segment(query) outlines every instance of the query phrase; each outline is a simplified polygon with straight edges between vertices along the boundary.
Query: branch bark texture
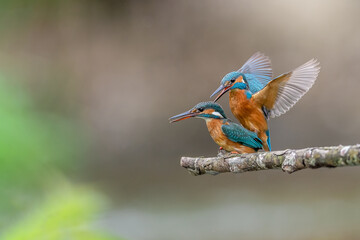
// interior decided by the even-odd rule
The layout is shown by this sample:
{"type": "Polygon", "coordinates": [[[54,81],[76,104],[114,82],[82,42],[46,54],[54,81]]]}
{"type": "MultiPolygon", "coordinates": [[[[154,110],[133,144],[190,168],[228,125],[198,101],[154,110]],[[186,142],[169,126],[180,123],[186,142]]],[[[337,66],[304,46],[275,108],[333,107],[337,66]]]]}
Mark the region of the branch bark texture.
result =
{"type": "Polygon", "coordinates": [[[250,171],[254,171],[272,169],[282,169],[284,172],[291,173],[307,168],[316,169],[314,168],[327,167],[332,168],[336,167],[360,165],[360,144],[348,146],[317,147],[295,150],[289,149],[281,151],[266,152],[262,152],[250,154],[225,154],[221,151],[217,157],[182,157],[180,164],[190,172],[195,175],[210,174],[214,175],[220,173],[230,172],[235,173],[240,173],[250,171]]]}

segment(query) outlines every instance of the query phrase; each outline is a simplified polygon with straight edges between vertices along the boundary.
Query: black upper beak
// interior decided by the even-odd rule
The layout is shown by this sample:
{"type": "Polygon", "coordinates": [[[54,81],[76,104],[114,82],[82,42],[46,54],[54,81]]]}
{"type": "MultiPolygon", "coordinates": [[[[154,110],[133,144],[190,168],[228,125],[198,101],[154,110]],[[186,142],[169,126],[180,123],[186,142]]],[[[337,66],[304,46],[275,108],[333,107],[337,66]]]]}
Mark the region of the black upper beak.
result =
{"type": "Polygon", "coordinates": [[[227,86],[220,85],[218,89],[214,90],[216,91],[209,97],[211,98],[217,94],[219,93],[219,95],[215,98],[214,102],[215,102],[224,94],[230,89],[230,86],[226,87],[227,86]]]}
{"type": "Polygon", "coordinates": [[[193,113],[189,111],[186,111],[186,112],[176,115],[170,118],[169,119],[170,123],[171,123],[183,120],[188,118],[193,117],[197,115],[196,113],[193,113]]]}

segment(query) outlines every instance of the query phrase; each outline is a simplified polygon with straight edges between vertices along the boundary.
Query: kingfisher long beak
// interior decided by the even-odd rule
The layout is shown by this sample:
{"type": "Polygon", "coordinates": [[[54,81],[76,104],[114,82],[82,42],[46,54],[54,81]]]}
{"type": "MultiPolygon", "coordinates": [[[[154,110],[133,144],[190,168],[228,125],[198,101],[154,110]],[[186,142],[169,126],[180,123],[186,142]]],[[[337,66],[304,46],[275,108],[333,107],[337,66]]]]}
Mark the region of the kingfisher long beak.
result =
{"type": "Polygon", "coordinates": [[[194,117],[198,114],[194,113],[190,112],[191,111],[186,111],[186,112],[176,115],[170,118],[169,119],[170,123],[176,122],[189,118],[194,117]]]}
{"type": "Polygon", "coordinates": [[[217,94],[219,93],[219,95],[215,98],[214,102],[215,102],[224,94],[231,88],[231,86],[225,87],[227,86],[220,85],[218,89],[216,90],[215,91],[210,97],[211,98],[217,94]]]}

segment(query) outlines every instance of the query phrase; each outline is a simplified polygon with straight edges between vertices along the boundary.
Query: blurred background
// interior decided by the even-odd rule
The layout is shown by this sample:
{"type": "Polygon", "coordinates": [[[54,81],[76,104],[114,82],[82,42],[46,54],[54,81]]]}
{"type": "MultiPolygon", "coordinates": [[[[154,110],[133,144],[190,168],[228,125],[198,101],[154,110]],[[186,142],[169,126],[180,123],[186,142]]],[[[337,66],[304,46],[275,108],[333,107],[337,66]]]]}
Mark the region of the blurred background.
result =
{"type": "MultiPolygon", "coordinates": [[[[291,70],[312,58],[318,58],[322,68],[318,79],[312,89],[286,114],[270,121],[273,150],[360,143],[360,114],[358,102],[360,50],[360,1],[306,0],[299,1],[277,0],[256,1],[234,0],[181,1],[79,0],[2,0],[0,12],[0,235],[6,240],[35,239],[138,239],[143,240],[196,239],[359,239],[360,202],[359,167],[331,169],[305,170],[289,175],[279,171],[268,171],[193,177],[178,165],[181,156],[215,156],[218,148],[209,136],[203,120],[193,119],[170,125],[168,117],[187,110],[200,101],[207,101],[225,74],[238,69],[253,53],[260,51],[272,58],[274,76],[291,70]]],[[[226,96],[219,101],[231,118],[226,96]]]]}

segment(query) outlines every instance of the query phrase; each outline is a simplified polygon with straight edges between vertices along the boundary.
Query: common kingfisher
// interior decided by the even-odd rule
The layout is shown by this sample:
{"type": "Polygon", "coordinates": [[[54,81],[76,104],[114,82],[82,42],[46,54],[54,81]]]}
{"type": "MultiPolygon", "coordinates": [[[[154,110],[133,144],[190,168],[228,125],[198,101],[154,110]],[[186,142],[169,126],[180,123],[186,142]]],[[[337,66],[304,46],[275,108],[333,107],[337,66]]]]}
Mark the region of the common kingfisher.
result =
{"type": "Polygon", "coordinates": [[[313,59],[292,71],[281,75],[273,79],[269,78],[270,69],[268,67],[268,58],[263,55],[256,54],[257,56],[250,58],[239,71],[229,73],[222,79],[220,87],[210,97],[219,94],[214,101],[215,102],[224,94],[230,90],[229,102],[232,113],[246,129],[256,132],[261,140],[265,151],[271,151],[270,136],[267,120],[281,115],[288,111],[313,85],[317,77],[320,69],[318,60],[313,59]],[[257,77],[261,72],[266,73],[263,77],[257,77]],[[246,72],[240,71],[243,69],[247,70],[246,72]]]}
{"type": "Polygon", "coordinates": [[[235,153],[253,153],[257,151],[262,148],[262,141],[257,136],[257,134],[246,129],[240,125],[233,122],[227,118],[222,108],[219,104],[212,102],[201,102],[196,105],[190,110],[180,114],[172,117],[169,119],[171,123],[193,117],[197,118],[201,118],[205,120],[209,132],[212,138],[219,146],[227,151],[235,153]]]}

